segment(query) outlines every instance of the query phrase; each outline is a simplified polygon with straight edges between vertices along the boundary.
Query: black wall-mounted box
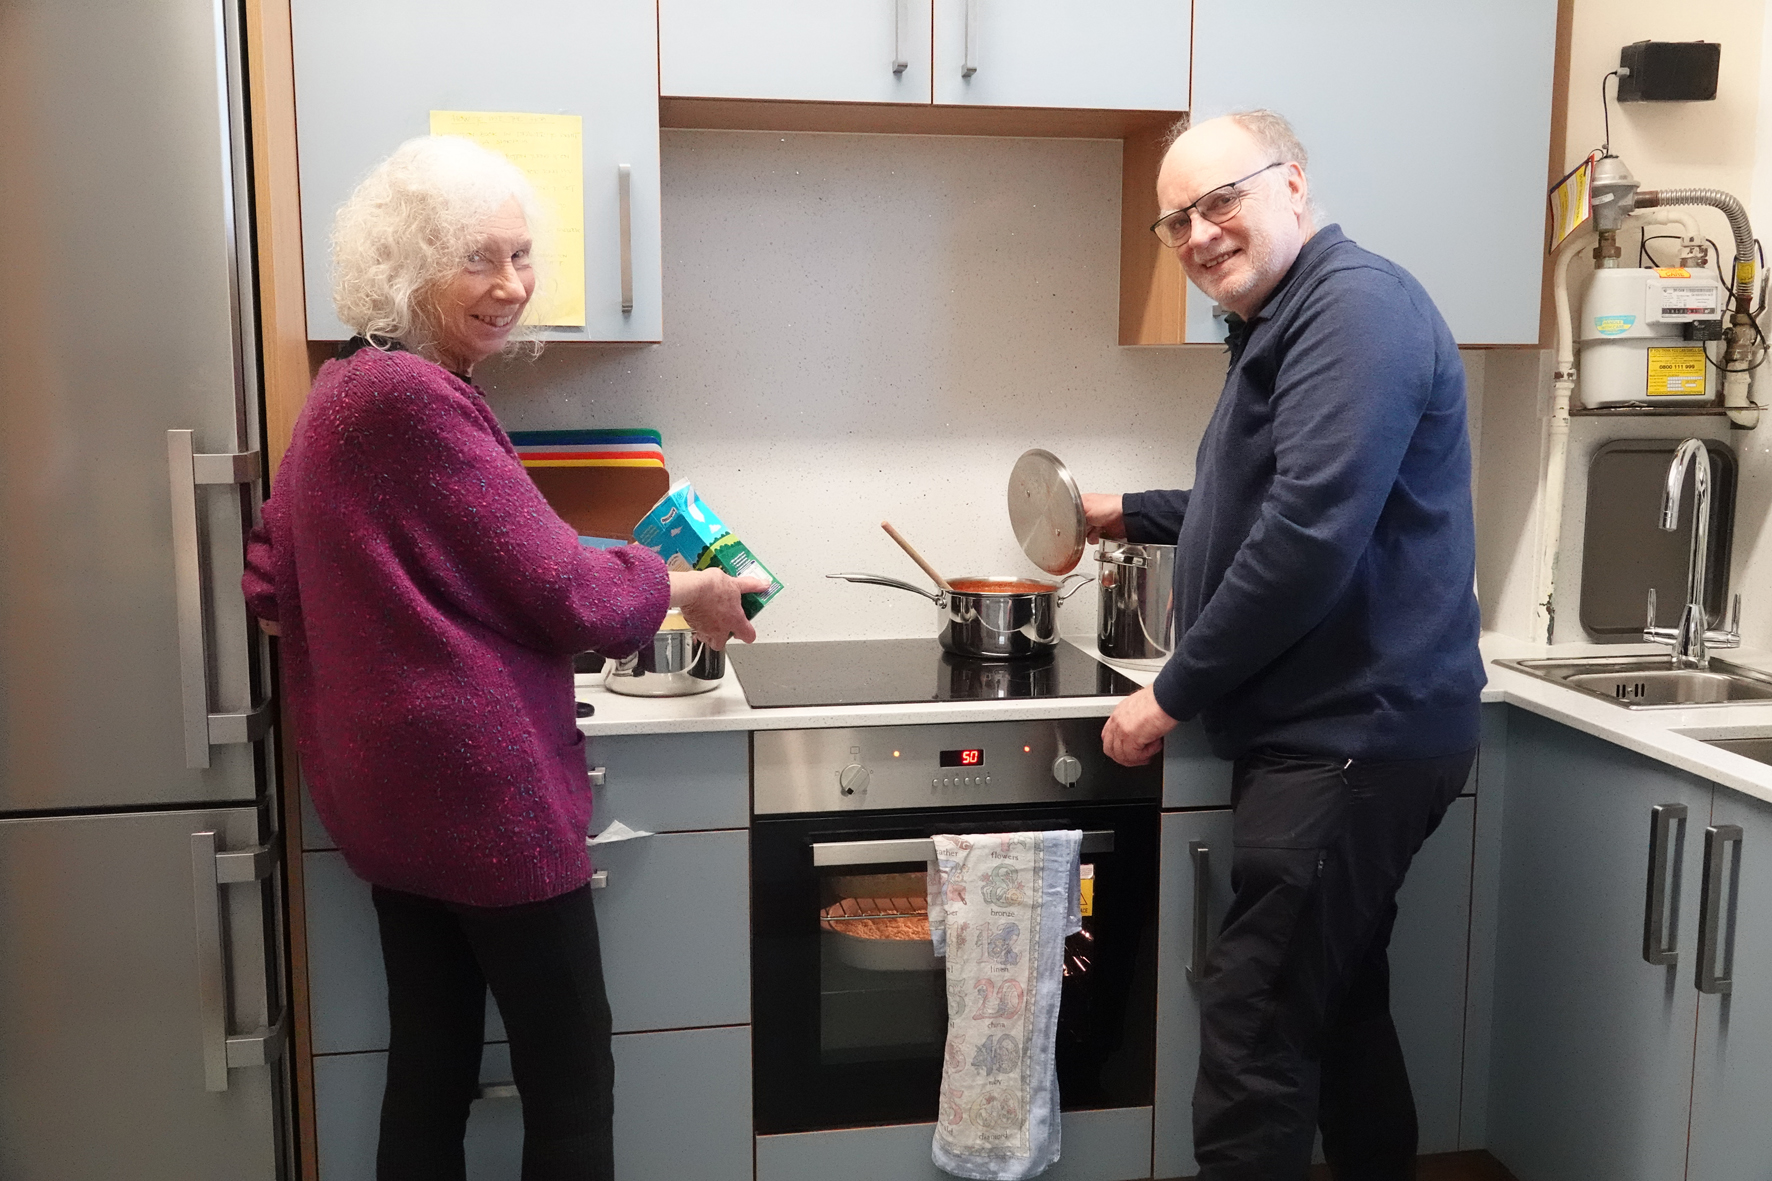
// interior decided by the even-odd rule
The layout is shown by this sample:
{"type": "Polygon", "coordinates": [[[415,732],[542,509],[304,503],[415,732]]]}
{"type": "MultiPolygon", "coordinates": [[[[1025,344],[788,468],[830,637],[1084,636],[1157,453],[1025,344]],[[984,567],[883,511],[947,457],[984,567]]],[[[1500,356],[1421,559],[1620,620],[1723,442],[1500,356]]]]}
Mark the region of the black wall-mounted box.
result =
{"type": "Polygon", "coordinates": [[[1639,41],[1621,48],[1617,98],[1619,102],[1666,101],[1708,101],[1716,98],[1720,53],[1720,43],[1639,41]]]}

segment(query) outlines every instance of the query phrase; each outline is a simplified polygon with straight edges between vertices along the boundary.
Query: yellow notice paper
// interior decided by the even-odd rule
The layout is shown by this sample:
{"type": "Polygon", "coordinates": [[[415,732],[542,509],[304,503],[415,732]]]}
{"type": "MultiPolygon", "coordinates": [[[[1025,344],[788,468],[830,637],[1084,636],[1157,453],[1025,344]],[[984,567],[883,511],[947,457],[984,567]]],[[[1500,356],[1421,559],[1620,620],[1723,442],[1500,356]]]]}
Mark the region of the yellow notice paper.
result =
{"type": "Polygon", "coordinates": [[[536,325],[581,327],[585,325],[584,202],[583,185],[582,116],[529,113],[430,111],[431,134],[463,136],[504,155],[525,172],[536,190],[548,224],[537,238],[535,253],[538,281],[528,320],[536,325]]]}
{"type": "Polygon", "coordinates": [[[1550,192],[1552,218],[1551,251],[1558,249],[1591,215],[1591,184],[1593,161],[1591,156],[1561,180],[1550,192]]]}

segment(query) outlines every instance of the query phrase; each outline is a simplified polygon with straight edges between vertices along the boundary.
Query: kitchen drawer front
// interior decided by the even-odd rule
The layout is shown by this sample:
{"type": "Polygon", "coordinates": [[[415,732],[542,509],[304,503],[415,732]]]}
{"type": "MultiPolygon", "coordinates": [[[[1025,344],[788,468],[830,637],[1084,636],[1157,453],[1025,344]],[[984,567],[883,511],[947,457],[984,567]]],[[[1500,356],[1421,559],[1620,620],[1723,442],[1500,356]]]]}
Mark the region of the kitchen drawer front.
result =
{"type": "Polygon", "coordinates": [[[750,1023],[748,836],[744,831],[717,832],[669,833],[598,847],[593,852],[598,868],[607,873],[607,887],[598,893],[597,910],[605,977],[617,1032],[750,1023]]]}
{"type": "MultiPolygon", "coordinates": [[[[748,840],[744,831],[664,834],[597,848],[594,859],[609,885],[595,895],[605,979],[617,1032],[749,1023],[748,840]]],[[[385,1050],[388,1043],[386,986],[370,889],[349,870],[338,852],[305,853],[310,1002],[316,1054],[385,1050]]],[[[506,1036],[495,1006],[488,998],[487,1040],[501,1040],[506,1036]]]]}
{"type": "Polygon", "coordinates": [[[1165,737],[1163,759],[1163,808],[1221,808],[1230,806],[1232,763],[1213,754],[1202,726],[1197,721],[1180,724],[1165,737]]]}
{"type": "MultiPolygon", "coordinates": [[[[950,1181],[950,1177],[931,1162],[934,1124],[922,1123],[757,1137],[756,1180],[766,1181],[950,1181]]],[[[1040,1175],[1042,1181],[1139,1181],[1150,1176],[1151,1111],[1149,1107],[1065,1112],[1061,1118],[1061,1159],[1040,1175]]]]}
{"type": "MultiPolygon", "coordinates": [[[[615,1148],[617,1181],[680,1181],[684,1178],[748,1179],[752,1172],[749,1029],[744,1027],[617,1035],[612,1041],[615,1063],[615,1148]]],[[[373,1181],[379,1110],[386,1071],[385,1053],[318,1056],[315,1061],[319,1181],[373,1181]]],[[[473,1104],[466,1136],[468,1176],[479,1178],[515,1178],[520,1171],[522,1136],[521,1103],[513,1099],[486,1099],[473,1104]]],[[[511,1079],[507,1046],[487,1046],[480,1076],[484,1082],[504,1082],[511,1079]]]]}
{"type": "Polygon", "coordinates": [[[587,744],[590,766],[605,768],[605,784],[596,790],[593,829],[600,831],[616,819],[635,829],[658,832],[745,828],[749,822],[750,736],[747,732],[715,732],[661,736],[621,736],[592,738],[587,744]]]}
{"type": "MultiPolygon", "coordinates": [[[[309,1004],[315,1054],[351,1053],[386,1049],[388,1042],[387,995],[377,923],[369,886],[350,870],[339,851],[303,853],[308,959],[309,1004]]],[[[486,1040],[502,1041],[506,1035],[496,1008],[487,998],[486,1040]]]]}

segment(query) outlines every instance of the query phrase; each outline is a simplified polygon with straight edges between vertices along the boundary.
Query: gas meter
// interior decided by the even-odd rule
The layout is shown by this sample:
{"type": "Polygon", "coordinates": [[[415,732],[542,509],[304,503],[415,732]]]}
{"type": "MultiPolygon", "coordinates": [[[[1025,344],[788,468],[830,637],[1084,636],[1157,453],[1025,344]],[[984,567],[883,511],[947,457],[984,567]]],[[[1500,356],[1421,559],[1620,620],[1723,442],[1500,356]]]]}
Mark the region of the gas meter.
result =
{"type": "Polygon", "coordinates": [[[1715,368],[1707,358],[1704,342],[1721,338],[1729,294],[1722,283],[1705,272],[1681,267],[1652,269],[1608,267],[1594,270],[1580,322],[1581,360],[1580,398],[1589,407],[1627,404],[1686,405],[1712,400],[1717,393],[1715,368]]]}

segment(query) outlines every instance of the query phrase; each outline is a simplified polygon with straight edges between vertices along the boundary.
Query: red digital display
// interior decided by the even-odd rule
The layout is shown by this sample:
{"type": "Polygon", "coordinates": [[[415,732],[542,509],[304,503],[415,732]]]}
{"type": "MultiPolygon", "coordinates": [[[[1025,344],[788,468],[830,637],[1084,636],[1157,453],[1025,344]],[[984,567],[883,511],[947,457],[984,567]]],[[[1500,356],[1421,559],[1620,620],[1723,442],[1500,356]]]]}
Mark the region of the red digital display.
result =
{"type": "Polygon", "coordinates": [[[984,751],[980,749],[965,749],[941,751],[939,757],[939,765],[943,767],[975,767],[984,765],[984,751]]]}

